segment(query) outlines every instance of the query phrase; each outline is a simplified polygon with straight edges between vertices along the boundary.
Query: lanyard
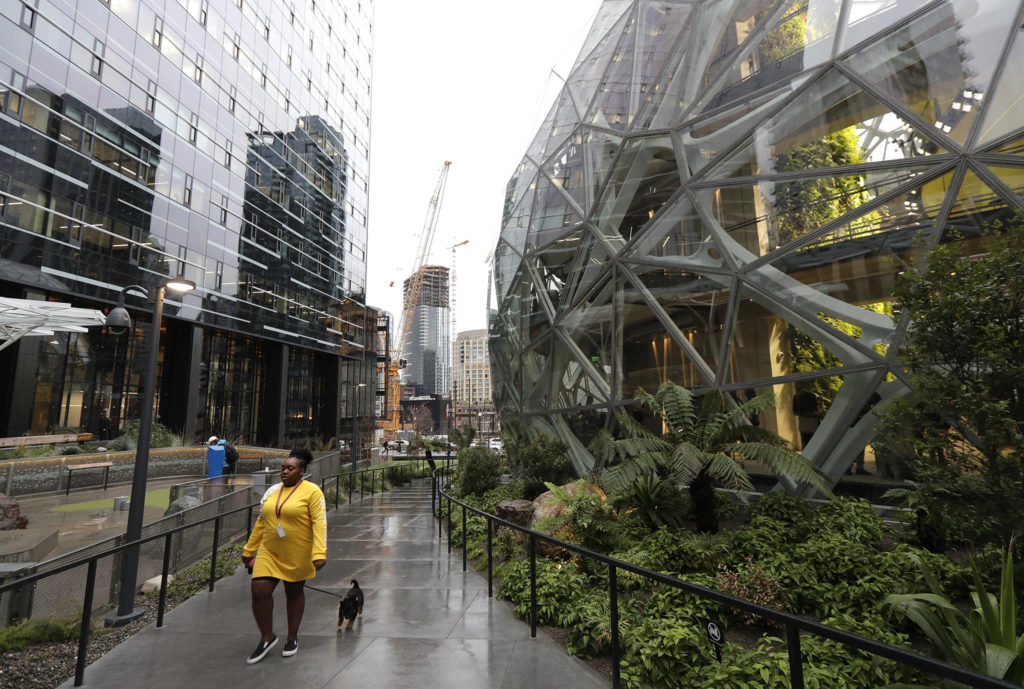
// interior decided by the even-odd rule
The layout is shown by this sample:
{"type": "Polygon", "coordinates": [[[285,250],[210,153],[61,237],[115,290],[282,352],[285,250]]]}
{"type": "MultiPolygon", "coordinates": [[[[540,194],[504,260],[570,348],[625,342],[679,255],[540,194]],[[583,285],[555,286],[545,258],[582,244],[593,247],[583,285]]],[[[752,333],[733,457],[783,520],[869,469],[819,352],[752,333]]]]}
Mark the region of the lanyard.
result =
{"type": "Polygon", "coordinates": [[[283,491],[278,491],[277,498],[277,503],[275,506],[275,513],[278,520],[280,522],[280,517],[283,506],[294,493],[302,482],[302,478],[299,481],[282,503],[281,498],[281,492],[283,491]]]}

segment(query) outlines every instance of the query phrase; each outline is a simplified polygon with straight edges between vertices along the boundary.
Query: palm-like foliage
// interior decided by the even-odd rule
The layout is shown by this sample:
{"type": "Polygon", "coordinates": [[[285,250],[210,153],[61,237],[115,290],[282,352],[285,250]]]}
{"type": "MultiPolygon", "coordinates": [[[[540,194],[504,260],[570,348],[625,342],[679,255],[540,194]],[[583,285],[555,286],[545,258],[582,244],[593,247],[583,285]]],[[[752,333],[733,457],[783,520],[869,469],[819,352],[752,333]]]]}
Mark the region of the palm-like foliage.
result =
{"type": "Polygon", "coordinates": [[[698,410],[692,392],[667,380],[653,395],[640,388],[633,397],[654,413],[662,423],[662,433],[654,433],[631,417],[624,415],[618,417],[621,439],[611,440],[605,435],[596,446],[599,461],[610,461],[617,457],[624,457],[622,463],[607,470],[606,479],[610,487],[623,490],[639,476],[655,475],[690,490],[698,530],[714,533],[719,529],[714,498],[715,485],[751,491],[752,483],[740,460],[754,461],[765,465],[778,475],[809,484],[826,494],[830,492],[820,471],[802,456],[792,450],[785,439],[766,429],[750,424],[749,418],[776,406],[775,396],[770,391],[734,407],[722,392],[707,392],[698,410]]]}
{"type": "MultiPolygon", "coordinates": [[[[1020,684],[1024,681],[1024,634],[1017,635],[1017,607],[1015,595],[1012,550],[1012,544],[1006,553],[1002,571],[1000,593],[998,598],[986,591],[977,566],[972,566],[975,590],[970,594],[975,606],[967,617],[944,597],[934,574],[922,559],[915,558],[932,593],[890,595],[885,600],[885,606],[904,615],[916,624],[932,643],[932,653],[935,657],[981,673],[1020,684]]],[[[963,685],[949,683],[943,686],[958,687],[963,685]]]]}

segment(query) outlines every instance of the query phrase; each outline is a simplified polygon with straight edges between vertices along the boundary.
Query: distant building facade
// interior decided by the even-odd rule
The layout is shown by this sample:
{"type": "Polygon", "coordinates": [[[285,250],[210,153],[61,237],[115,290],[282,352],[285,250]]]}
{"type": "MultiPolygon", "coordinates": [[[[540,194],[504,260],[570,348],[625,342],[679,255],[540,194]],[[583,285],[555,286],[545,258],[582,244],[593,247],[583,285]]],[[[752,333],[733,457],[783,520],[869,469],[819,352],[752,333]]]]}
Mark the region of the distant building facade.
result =
{"type": "Polygon", "coordinates": [[[401,374],[403,385],[414,385],[417,396],[432,395],[449,396],[451,379],[449,327],[449,268],[429,264],[418,271],[422,278],[422,284],[418,297],[410,292],[414,285],[413,275],[404,281],[404,300],[417,300],[403,357],[407,363],[401,374]]]}
{"type": "MultiPolygon", "coordinates": [[[[119,3],[73,0],[64,4],[5,3],[0,13],[0,296],[70,302],[75,306],[108,309],[128,284],[153,288],[162,280],[181,275],[198,285],[192,293],[166,299],[156,386],[156,418],[189,441],[215,434],[242,442],[287,445],[338,436],[355,410],[345,403],[344,387],[363,382],[374,386],[376,312],[365,308],[372,0],[239,2],[218,0],[185,5],[147,0],[119,3]]],[[[26,338],[1,352],[0,436],[39,434],[61,428],[95,432],[106,416],[116,429],[138,417],[152,308],[133,293],[125,299],[135,324],[132,333],[119,337],[104,330],[26,338]]]]}
{"type": "Polygon", "coordinates": [[[481,432],[492,432],[495,428],[494,409],[492,397],[488,343],[488,332],[485,328],[460,332],[455,340],[453,365],[452,369],[454,398],[455,422],[456,427],[472,426],[481,432]]]}

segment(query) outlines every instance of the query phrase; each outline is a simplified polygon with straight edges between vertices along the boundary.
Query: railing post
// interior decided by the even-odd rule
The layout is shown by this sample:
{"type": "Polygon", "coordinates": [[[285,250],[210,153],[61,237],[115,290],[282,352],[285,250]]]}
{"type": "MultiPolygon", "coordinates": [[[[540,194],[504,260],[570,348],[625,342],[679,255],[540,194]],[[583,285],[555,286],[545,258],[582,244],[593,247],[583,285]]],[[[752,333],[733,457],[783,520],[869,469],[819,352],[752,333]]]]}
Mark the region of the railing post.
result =
{"type": "MultiPolygon", "coordinates": [[[[370,495],[373,497],[375,490],[375,481],[376,471],[371,469],[371,491],[370,495]]],[[[383,483],[383,475],[382,477],[382,485],[383,483]]],[[[383,484],[382,487],[383,489],[383,484]]]]}
{"type": "Polygon", "coordinates": [[[355,473],[351,471],[348,476],[348,502],[351,506],[352,501],[355,473]]]}
{"type": "Polygon", "coordinates": [[[432,515],[436,515],[436,510],[435,506],[436,498],[437,484],[436,477],[432,475],[431,478],[431,488],[432,510],[432,515]]]}
{"type": "Polygon", "coordinates": [[[493,524],[489,516],[486,517],[487,527],[487,555],[488,597],[493,597],[493,579],[492,552],[493,524]]]}
{"type": "Polygon", "coordinates": [[[161,574],[161,586],[158,607],[158,612],[156,625],[157,629],[163,626],[163,620],[165,609],[169,570],[170,566],[170,555],[172,544],[173,533],[168,533],[165,537],[165,541],[163,559],[161,574]]]}
{"type": "Polygon", "coordinates": [[[249,534],[251,533],[252,529],[253,505],[249,505],[247,512],[247,522],[246,533],[249,534]]]}
{"type": "Polygon", "coordinates": [[[467,525],[467,509],[464,504],[462,507],[462,533],[463,537],[462,560],[462,568],[463,572],[467,572],[467,554],[468,548],[467,525]]]}
{"type": "Polygon", "coordinates": [[[92,558],[88,564],[86,588],[83,604],[82,619],[80,630],[78,653],[76,663],[74,686],[81,686],[84,681],[84,673],[87,657],[87,651],[92,615],[93,598],[96,580],[97,566],[97,558],[92,558]]]}
{"type": "Polygon", "coordinates": [[[787,642],[790,672],[790,685],[791,689],[804,689],[804,683],[803,676],[799,629],[791,624],[786,624],[786,631],[787,642]]]}
{"type": "Polygon", "coordinates": [[[335,510],[339,509],[340,489],[340,475],[335,475],[335,510]]]}
{"type": "Polygon", "coordinates": [[[611,646],[612,678],[613,689],[620,689],[621,685],[620,670],[621,653],[620,644],[617,584],[617,567],[609,562],[609,584],[610,606],[611,646]]]}
{"type": "Polygon", "coordinates": [[[448,553],[450,554],[452,550],[452,537],[453,533],[452,524],[452,501],[449,497],[447,502],[448,506],[447,514],[448,522],[447,539],[448,543],[448,553]]]}
{"type": "Polygon", "coordinates": [[[531,638],[535,638],[537,630],[537,608],[536,585],[536,541],[534,533],[530,533],[529,538],[530,579],[530,612],[531,638]]]}
{"type": "Polygon", "coordinates": [[[213,593],[216,575],[217,553],[219,545],[219,537],[221,518],[218,516],[214,521],[213,545],[212,547],[210,573],[209,584],[209,591],[213,593]]]}

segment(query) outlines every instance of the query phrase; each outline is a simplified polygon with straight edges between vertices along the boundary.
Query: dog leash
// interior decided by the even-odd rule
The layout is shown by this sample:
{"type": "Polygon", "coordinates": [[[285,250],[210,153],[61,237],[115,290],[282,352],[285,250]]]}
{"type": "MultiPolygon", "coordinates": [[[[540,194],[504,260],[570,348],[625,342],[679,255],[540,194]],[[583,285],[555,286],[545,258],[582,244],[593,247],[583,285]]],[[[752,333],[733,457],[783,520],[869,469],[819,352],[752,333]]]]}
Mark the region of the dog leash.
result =
{"type": "Polygon", "coordinates": [[[333,592],[318,588],[319,587],[312,586],[307,583],[304,588],[306,588],[333,596],[344,600],[344,596],[333,592]]]}

